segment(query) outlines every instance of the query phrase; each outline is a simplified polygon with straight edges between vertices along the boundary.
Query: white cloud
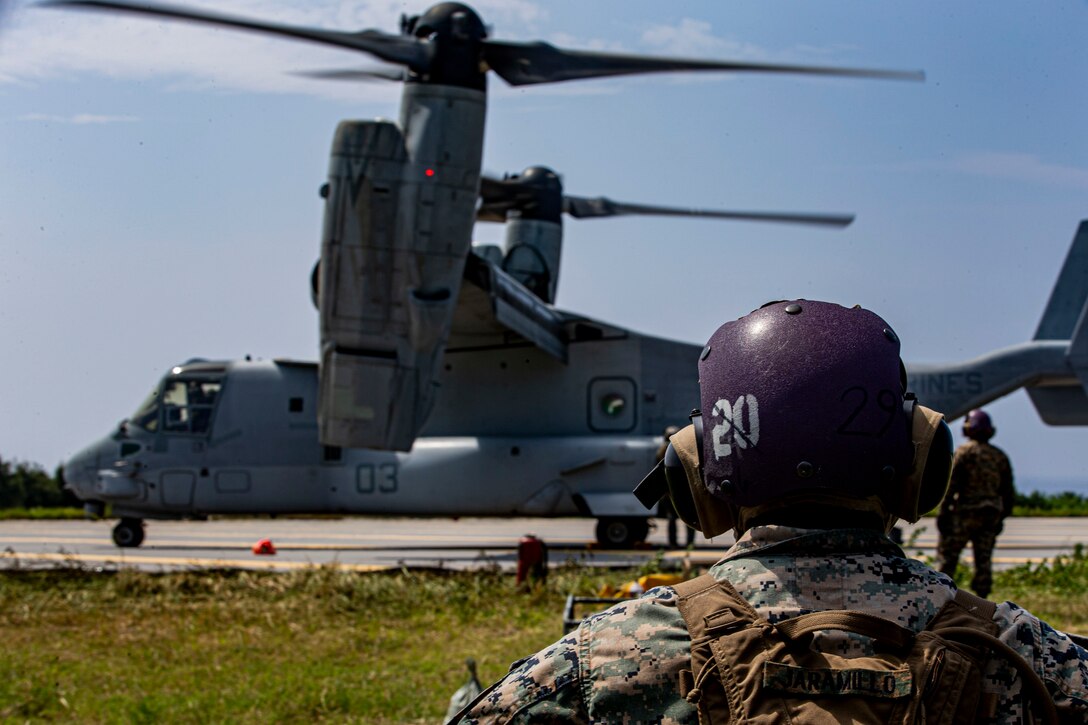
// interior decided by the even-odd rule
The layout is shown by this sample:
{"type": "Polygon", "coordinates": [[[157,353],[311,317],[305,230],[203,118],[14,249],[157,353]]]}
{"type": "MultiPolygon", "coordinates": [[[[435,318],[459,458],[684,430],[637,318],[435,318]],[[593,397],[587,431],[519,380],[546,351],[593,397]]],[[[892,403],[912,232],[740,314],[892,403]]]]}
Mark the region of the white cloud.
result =
{"type": "MultiPolygon", "coordinates": [[[[0,83],[33,84],[90,73],[121,79],[157,79],[169,88],[255,92],[295,93],[347,101],[396,102],[401,86],[385,82],[343,82],[321,81],[290,74],[296,71],[372,67],[377,63],[370,56],[321,45],[203,25],[129,16],[36,7],[23,1],[10,14],[0,48],[0,83]]],[[[351,31],[372,28],[397,33],[404,4],[395,0],[319,0],[290,6],[265,0],[195,1],[188,5],[221,13],[282,23],[351,31]]],[[[485,21],[508,22],[515,25],[538,22],[546,15],[530,0],[492,0],[479,3],[485,21]]]]}
{"type": "Polygon", "coordinates": [[[620,42],[598,38],[584,38],[565,32],[557,32],[550,35],[549,42],[557,46],[565,49],[601,51],[622,53],[628,52],[620,42]]]}
{"type": "Polygon", "coordinates": [[[922,161],[902,166],[908,170],[915,171],[919,170],[926,171],[932,170],[1029,183],[1075,188],[1088,188],[1088,169],[1048,162],[1034,154],[1023,152],[982,151],[962,154],[947,160],[922,161]]]}
{"type": "Polygon", "coordinates": [[[544,7],[530,0],[475,0],[472,5],[489,28],[491,37],[502,38],[512,38],[525,32],[532,33],[549,17],[544,7]]]}
{"type": "Polygon", "coordinates": [[[684,57],[697,57],[712,56],[717,58],[738,59],[764,58],[766,54],[764,50],[753,44],[734,41],[714,36],[710,22],[689,18],[684,18],[674,25],[659,24],[648,28],[642,32],[642,42],[659,53],[684,57]]]}
{"type": "Polygon", "coordinates": [[[1060,186],[1088,188],[1088,169],[1046,162],[1034,154],[1014,152],[980,152],[960,156],[951,162],[951,167],[957,171],[969,174],[1060,186]]]}
{"type": "Polygon", "coordinates": [[[32,113],[20,116],[20,120],[28,121],[57,123],[78,125],[97,124],[130,123],[142,120],[136,116],[124,115],[109,115],[82,113],[66,116],[51,114],[32,113]]]}
{"type": "MultiPolygon", "coordinates": [[[[291,74],[298,71],[375,67],[379,62],[369,56],[328,46],[195,24],[139,17],[57,9],[44,9],[23,1],[15,5],[0,47],[0,83],[32,84],[91,73],[122,79],[160,79],[167,88],[237,92],[294,93],[356,103],[360,101],[395,103],[401,92],[398,83],[323,81],[291,74]]],[[[291,5],[267,0],[197,0],[185,4],[221,13],[281,23],[351,31],[373,28],[396,34],[406,5],[398,0],[319,0],[291,5]]],[[[548,13],[532,0],[481,0],[475,4],[486,24],[497,24],[497,37],[514,37],[546,19],[548,13]]]]}

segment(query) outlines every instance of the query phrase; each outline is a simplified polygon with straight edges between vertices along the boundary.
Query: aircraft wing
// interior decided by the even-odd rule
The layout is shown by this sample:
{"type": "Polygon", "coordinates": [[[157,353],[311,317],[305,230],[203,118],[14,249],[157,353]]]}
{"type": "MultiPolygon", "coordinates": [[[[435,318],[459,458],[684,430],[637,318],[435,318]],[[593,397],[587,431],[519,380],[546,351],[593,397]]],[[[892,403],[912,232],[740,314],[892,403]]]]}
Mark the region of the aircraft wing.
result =
{"type": "Polygon", "coordinates": [[[562,362],[567,362],[567,335],[562,314],[541,300],[503,270],[474,253],[470,253],[466,260],[463,285],[460,290],[450,333],[446,347],[447,351],[530,343],[562,362]]]}

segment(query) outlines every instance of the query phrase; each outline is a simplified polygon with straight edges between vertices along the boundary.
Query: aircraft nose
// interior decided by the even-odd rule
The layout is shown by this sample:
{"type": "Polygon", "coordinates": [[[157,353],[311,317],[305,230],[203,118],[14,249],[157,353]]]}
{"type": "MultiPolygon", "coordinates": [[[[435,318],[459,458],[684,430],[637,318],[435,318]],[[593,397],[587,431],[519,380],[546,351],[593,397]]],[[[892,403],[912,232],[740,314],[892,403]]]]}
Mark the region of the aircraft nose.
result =
{"type": "Polygon", "coordinates": [[[86,448],[69,458],[63,465],[63,472],[66,488],[72,491],[78,498],[83,499],[90,498],[100,465],[100,457],[101,445],[97,443],[86,448]]]}

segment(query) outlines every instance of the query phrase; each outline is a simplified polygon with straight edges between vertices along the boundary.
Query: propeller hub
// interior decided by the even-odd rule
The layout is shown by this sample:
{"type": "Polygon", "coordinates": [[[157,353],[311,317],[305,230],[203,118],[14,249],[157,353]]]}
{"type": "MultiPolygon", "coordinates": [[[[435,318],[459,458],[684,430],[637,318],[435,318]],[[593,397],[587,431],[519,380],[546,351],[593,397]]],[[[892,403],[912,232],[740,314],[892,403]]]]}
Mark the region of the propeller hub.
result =
{"type": "Polygon", "coordinates": [[[533,166],[527,168],[519,175],[510,180],[523,192],[514,209],[522,218],[560,223],[563,206],[563,188],[559,175],[551,169],[543,166],[533,166]]]}
{"type": "Polygon", "coordinates": [[[479,15],[469,6],[455,2],[445,2],[433,6],[421,15],[407,19],[404,30],[408,34],[432,44],[435,52],[427,70],[411,69],[408,78],[409,82],[419,82],[486,90],[486,67],[482,59],[484,42],[487,37],[487,30],[479,15]]]}
{"type": "Polygon", "coordinates": [[[515,179],[524,186],[532,187],[536,189],[549,191],[562,192],[562,184],[557,173],[548,167],[540,166],[531,166],[522,171],[515,179]]]}
{"type": "Polygon", "coordinates": [[[444,2],[431,7],[424,14],[412,17],[408,23],[408,33],[418,38],[430,38],[437,35],[444,39],[462,42],[480,41],[487,37],[486,27],[475,11],[465,4],[454,2],[444,2]]]}

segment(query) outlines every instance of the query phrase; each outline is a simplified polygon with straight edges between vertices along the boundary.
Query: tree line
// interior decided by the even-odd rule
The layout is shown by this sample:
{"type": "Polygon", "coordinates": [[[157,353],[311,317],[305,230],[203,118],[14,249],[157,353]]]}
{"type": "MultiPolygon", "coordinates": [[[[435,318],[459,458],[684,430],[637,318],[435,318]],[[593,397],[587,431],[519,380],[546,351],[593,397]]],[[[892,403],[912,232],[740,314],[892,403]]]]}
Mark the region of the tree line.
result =
{"type": "MultiPolygon", "coordinates": [[[[0,509],[62,508],[67,507],[82,508],[82,502],[69,491],[64,489],[63,467],[58,465],[51,476],[39,464],[0,458],[0,509]]],[[[1088,497],[1073,492],[1057,493],[1043,493],[1036,491],[1028,494],[1016,492],[1014,515],[1025,516],[1088,516],[1088,497]]]]}
{"type": "Polygon", "coordinates": [[[52,476],[37,464],[0,458],[0,509],[22,508],[35,508],[82,507],[82,503],[71,492],[64,489],[63,468],[58,465],[52,476]]]}

